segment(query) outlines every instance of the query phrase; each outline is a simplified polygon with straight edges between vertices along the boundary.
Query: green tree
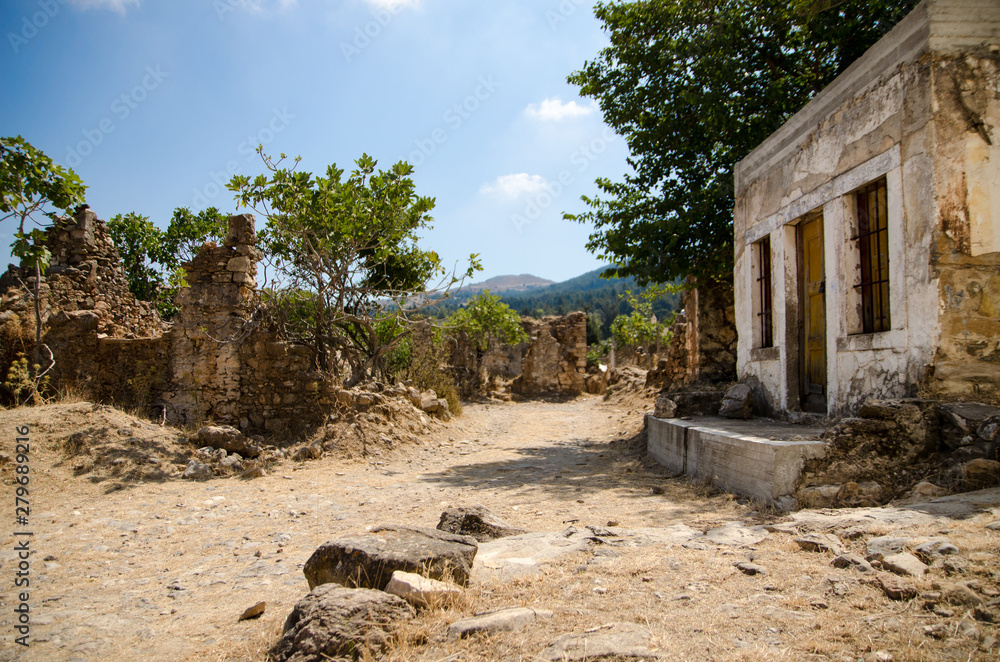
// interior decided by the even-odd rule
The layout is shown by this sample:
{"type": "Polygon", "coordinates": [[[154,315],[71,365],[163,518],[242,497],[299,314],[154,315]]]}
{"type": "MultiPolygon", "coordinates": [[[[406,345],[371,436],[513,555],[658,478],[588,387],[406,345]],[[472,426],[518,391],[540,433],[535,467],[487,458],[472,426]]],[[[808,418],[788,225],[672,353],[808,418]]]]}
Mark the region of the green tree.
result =
{"type": "Polygon", "coordinates": [[[177,290],[184,285],[184,275],[181,265],[194,258],[204,241],[221,240],[227,232],[229,218],[214,207],[195,213],[184,207],[175,209],[166,231],[161,230],[146,217],[134,212],[114,216],[108,223],[109,232],[118,250],[131,292],[140,300],[154,302],[162,317],[170,319],[178,311],[172,302],[177,290]]]}
{"type": "Polygon", "coordinates": [[[483,360],[486,351],[494,344],[506,346],[515,345],[529,340],[528,336],[521,325],[519,315],[501,300],[501,296],[491,294],[489,290],[485,289],[447,319],[446,326],[454,332],[464,332],[476,348],[476,374],[473,388],[478,389],[485,380],[483,360]]]}
{"type": "Polygon", "coordinates": [[[447,327],[465,332],[476,347],[485,351],[493,341],[503,345],[513,345],[528,341],[528,337],[521,325],[519,315],[501,300],[501,296],[491,294],[488,289],[484,289],[464,306],[451,315],[447,322],[447,327]]]}
{"type": "MultiPolygon", "coordinates": [[[[651,286],[637,296],[630,291],[625,292],[623,297],[628,303],[631,309],[630,313],[617,316],[611,324],[611,333],[617,347],[648,348],[651,343],[657,339],[663,325],[658,321],[653,312],[653,303],[664,295],[665,291],[676,290],[678,286],[651,286]]],[[[652,353],[648,352],[649,367],[652,367],[652,353]]]]}
{"type": "Polygon", "coordinates": [[[0,137],[0,215],[0,222],[12,217],[18,224],[11,253],[21,259],[21,267],[33,270],[35,275],[33,292],[36,336],[33,354],[33,366],[36,381],[41,377],[40,368],[42,346],[41,339],[42,329],[40,291],[42,273],[47,268],[51,256],[44,243],[45,237],[40,216],[53,221],[60,210],[68,214],[85,202],[85,186],[73,170],[61,167],[21,137],[0,137]],[[30,222],[39,227],[27,227],[30,222]]]}
{"type": "Polygon", "coordinates": [[[640,284],[671,281],[693,275],[699,281],[731,277],[733,254],[733,166],[851,64],[917,4],[915,0],[620,0],[596,3],[595,11],[612,43],[567,79],[599,103],[605,121],[627,140],[632,170],[620,181],[597,179],[598,197],[583,197],[591,210],[566,218],[595,224],[587,249],[616,264],[606,274],[636,277],[640,284]]]}
{"type": "Polygon", "coordinates": [[[229,185],[240,205],[251,207],[267,219],[260,244],[276,265],[285,292],[296,292],[296,314],[283,316],[286,334],[311,345],[318,369],[333,370],[335,353],[350,366],[349,387],[369,376],[384,356],[410,331],[405,324],[397,334],[386,335],[380,320],[388,310],[403,318],[425,306],[433,304],[454,285],[480,268],[476,255],[471,256],[469,267],[462,275],[447,274],[436,253],[418,247],[418,232],[430,226],[434,199],[416,195],[411,166],[403,161],[386,170],[376,170],[376,160],[363,154],[345,179],[343,170],[331,164],[323,177],[297,171],[298,157],[290,167],[283,167],[284,155],[276,161],[257,148],[270,175],[234,176],[229,185]]]}
{"type": "Polygon", "coordinates": [[[117,214],[109,220],[107,225],[109,233],[118,250],[121,263],[131,292],[139,299],[145,301],[153,301],[159,295],[163,285],[163,279],[160,268],[156,267],[163,244],[163,232],[146,217],[134,212],[123,214],[117,214]]]}

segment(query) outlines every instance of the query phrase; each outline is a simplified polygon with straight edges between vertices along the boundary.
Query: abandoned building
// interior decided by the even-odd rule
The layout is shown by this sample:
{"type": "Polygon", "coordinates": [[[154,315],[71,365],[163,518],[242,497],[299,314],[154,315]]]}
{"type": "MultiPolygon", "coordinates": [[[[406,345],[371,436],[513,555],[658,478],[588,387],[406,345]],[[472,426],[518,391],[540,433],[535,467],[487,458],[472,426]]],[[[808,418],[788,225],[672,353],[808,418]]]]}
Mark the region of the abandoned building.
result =
{"type": "MultiPolygon", "coordinates": [[[[1000,392],[1000,129],[1000,4],[969,0],[926,0],[735,167],[735,305],[739,388],[749,391],[754,414],[800,422],[848,417],[832,434],[854,439],[863,463],[830,457],[825,427],[761,421],[682,420],[663,414],[646,419],[648,453],[668,468],[771,503],[819,506],[880,500],[892,491],[885,481],[903,462],[932,456],[940,446],[934,400],[998,400],[1000,392]],[[883,401],[914,396],[931,399],[889,403],[883,401]],[[887,424],[886,419],[908,419],[910,424],[887,424]]],[[[989,453],[973,443],[979,438],[967,431],[954,465],[989,453]]]]}
{"type": "Polygon", "coordinates": [[[1000,4],[973,0],[927,0],[735,167],[735,282],[738,334],[738,375],[754,388],[758,413],[788,417],[804,411],[833,416],[852,414],[868,399],[924,395],[962,399],[997,397],[1000,379],[1000,4]]]}

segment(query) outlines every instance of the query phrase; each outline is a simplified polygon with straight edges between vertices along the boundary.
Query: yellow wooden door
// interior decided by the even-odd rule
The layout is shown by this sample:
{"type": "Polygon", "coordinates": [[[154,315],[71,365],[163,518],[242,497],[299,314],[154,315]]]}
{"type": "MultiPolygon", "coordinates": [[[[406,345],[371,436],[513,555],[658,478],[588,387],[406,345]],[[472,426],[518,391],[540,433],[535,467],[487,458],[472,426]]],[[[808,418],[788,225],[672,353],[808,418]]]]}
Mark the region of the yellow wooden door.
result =
{"type": "Polygon", "coordinates": [[[827,384],[824,246],[823,237],[823,217],[819,216],[802,224],[801,229],[803,334],[802,371],[802,405],[805,410],[825,413],[827,384]]]}

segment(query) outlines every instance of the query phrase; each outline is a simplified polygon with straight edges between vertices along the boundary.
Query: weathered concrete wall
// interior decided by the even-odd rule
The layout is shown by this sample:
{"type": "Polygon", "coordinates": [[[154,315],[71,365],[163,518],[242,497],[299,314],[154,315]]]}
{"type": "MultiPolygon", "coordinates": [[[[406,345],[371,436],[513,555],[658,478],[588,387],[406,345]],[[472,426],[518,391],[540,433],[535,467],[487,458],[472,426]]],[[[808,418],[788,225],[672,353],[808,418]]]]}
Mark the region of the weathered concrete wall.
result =
{"type": "Polygon", "coordinates": [[[511,388],[513,392],[525,395],[539,395],[547,393],[581,394],[585,389],[587,342],[586,337],[587,316],[582,312],[577,312],[563,317],[545,317],[539,320],[522,317],[522,325],[531,340],[521,361],[522,375],[513,381],[511,388]]]}
{"type": "Polygon", "coordinates": [[[1000,75],[1000,7],[967,0],[930,0],[920,5],[890,33],[736,167],[736,239],[735,300],[739,335],[738,374],[760,390],[759,398],[775,413],[799,411],[801,302],[797,224],[807,216],[821,211],[824,223],[827,383],[828,414],[839,415],[856,410],[867,398],[905,397],[923,388],[954,396],[968,396],[1000,389],[1000,327],[995,294],[1000,287],[995,190],[1000,183],[1000,156],[981,134],[1000,126],[1000,75]],[[861,334],[857,222],[853,191],[881,177],[886,177],[888,222],[891,330],[861,334]],[[762,348],[756,330],[754,244],[767,236],[771,244],[774,347],[762,348]]]}
{"type": "Polygon", "coordinates": [[[769,504],[793,493],[805,462],[823,456],[825,443],[818,441],[819,429],[742,424],[710,420],[688,421],[677,419],[661,419],[647,416],[647,452],[658,462],[675,472],[710,481],[718,487],[759,499],[769,504]],[[804,437],[813,439],[792,440],[788,437],[804,437]]]}

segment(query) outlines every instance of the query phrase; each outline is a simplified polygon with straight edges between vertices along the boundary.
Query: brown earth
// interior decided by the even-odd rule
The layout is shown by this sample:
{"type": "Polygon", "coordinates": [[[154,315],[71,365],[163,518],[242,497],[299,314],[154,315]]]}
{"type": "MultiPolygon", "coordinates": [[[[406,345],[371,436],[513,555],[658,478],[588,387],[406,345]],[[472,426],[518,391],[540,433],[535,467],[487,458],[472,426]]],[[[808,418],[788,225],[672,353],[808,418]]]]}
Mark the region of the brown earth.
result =
{"type": "MultiPolygon", "coordinates": [[[[683,524],[705,532],[737,519],[749,525],[789,520],[754,504],[669,475],[642,455],[641,416],[650,399],[634,395],[607,402],[590,395],[571,400],[467,404],[464,415],[416,440],[376,449],[364,459],[325,458],[305,463],[280,461],[262,478],[216,477],[199,483],[178,478],[177,469],[194,451],[181,432],[104,407],[81,403],[0,411],[0,452],[15,458],[15,427],[30,426],[31,647],[14,643],[16,545],[14,463],[0,466],[3,540],[0,550],[0,660],[262,660],[278,638],[285,615],[308,590],[301,566],[325,540],[387,522],[434,527],[445,507],[483,504],[513,525],[532,531],[562,531],[568,527],[663,528],[683,524]],[[236,622],[244,609],[266,600],[263,618],[236,622]],[[142,467],[143,459],[155,453],[165,461],[157,471],[142,467]],[[100,448],[82,458],[78,446],[88,438],[100,448]],[[113,465],[130,448],[134,455],[113,465]]],[[[996,660],[997,649],[986,650],[998,634],[996,596],[1000,594],[1000,532],[984,528],[1000,514],[990,499],[960,516],[879,517],[890,509],[855,511],[850,525],[799,521],[753,545],[655,543],[638,546],[618,545],[615,538],[542,566],[542,573],[505,582],[477,583],[452,606],[427,610],[402,627],[390,660],[533,660],[557,636],[623,621],[648,627],[661,657],[679,660],[996,660]],[[795,531],[834,530],[848,550],[863,554],[865,538],[891,533],[919,540],[943,536],[959,547],[964,566],[949,575],[939,562],[926,578],[907,580],[922,597],[892,602],[868,576],[831,567],[832,554],[803,551],[794,541],[795,531]],[[554,617],[513,633],[448,640],[447,623],[487,610],[521,605],[553,610],[554,617]],[[981,607],[941,604],[931,582],[967,580],[981,607]],[[740,560],[762,565],[768,574],[748,577],[733,566],[740,560]]]]}

